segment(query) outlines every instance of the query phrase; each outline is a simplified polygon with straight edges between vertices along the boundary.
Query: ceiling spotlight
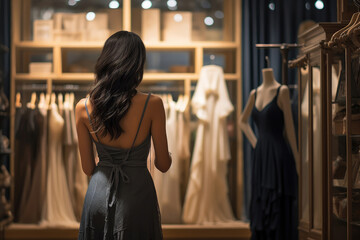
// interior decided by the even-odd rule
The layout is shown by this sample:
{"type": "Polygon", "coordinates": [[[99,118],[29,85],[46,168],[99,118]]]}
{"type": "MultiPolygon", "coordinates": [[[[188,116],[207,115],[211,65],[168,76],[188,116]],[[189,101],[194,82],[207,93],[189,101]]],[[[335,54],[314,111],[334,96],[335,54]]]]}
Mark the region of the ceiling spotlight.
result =
{"type": "Polygon", "coordinates": [[[93,21],[95,19],[96,15],[94,12],[88,12],[86,15],[87,22],[88,21],[93,21]]]}
{"type": "Polygon", "coordinates": [[[205,17],[204,21],[205,25],[210,26],[212,26],[214,23],[214,19],[212,17],[208,16],[209,17],[205,17]]]}
{"type": "Polygon", "coordinates": [[[177,1],[175,0],[169,0],[167,1],[167,5],[169,8],[173,8],[177,6],[177,1]]]}
{"type": "Polygon", "coordinates": [[[312,9],[311,8],[311,4],[308,2],[305,3],[305,8],[308,10],[312,9]]]}
{"type": "Polygon", "coordinates": [[[269,8],[271,11],[275,11],[275,3],[269,3],[269,8]]]}
{"type": "Polygon", "coordinates": [[[143,9],[147,9],[151,8],[152,4],[153,3],[149,0],[144,0],[141,5],[143,9]]]}
{"type": "Polygon", "coordinates": [[[75,0],[68,0],[68,4],[69,6],[73,6],[76,5],[77,1],[75,0]]]}
{"type": "Polygon", "coordinates": [[[120,5],[118,1],[116,0],[112,0],[109,4],[109,8],[114,9],[120,8],[119,7],[120,5]]]}
{"type": "Polygon", "coordinates": [[[180,22],[184,19],[183,18],[181,14],[175,14],[174,17],[174,21],[176,22],[180,22]]]}
{"type": "Polygon", "coordinates": [[[324,4],[322,0],[318,0],[315,2],[315,6],[318,10],[322,10],[324,8],[324,4]]]}

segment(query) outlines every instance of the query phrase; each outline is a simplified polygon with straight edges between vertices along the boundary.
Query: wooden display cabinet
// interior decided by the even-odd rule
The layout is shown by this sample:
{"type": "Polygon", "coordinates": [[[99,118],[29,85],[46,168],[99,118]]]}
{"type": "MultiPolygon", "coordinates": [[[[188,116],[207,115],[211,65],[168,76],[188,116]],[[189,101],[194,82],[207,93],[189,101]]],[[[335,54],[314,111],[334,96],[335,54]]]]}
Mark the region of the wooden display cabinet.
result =
{"type": "Polygon", "coordinates": [[[300,165],[299,186],[299,233],[300,239],[319,239],[328,240],[346,239],[351,240],[360,238],[360,187],[360,133],[359,129],[360,121],[360,92],[358,75],[360,67],[358,51],[351,46],[336,47],[330,48],[326,44],[330,39],[333,33],[345,26],[337,23],[321,23],[299,36],[304,41],[304,46],[301,50],[303,56],[289,64],[299,66],[299,149],[301,161],[300,165]]]}
{"type": "MultiPolygon", "coordinates": [[[[70,8],[70,1],[12,0],[12,4],[11,85],[11,146],[14,146],[14,123],[15,109],[14,104],[16,91],[24,85],[34,83],[41,84],[41,91],[49,93],[56,91],[63,84],[71,84],[90,85],[94,80],[94,75],[91,69],[97,56],[103,47],[104,40],[96,40],[85,31],[79,31],[87,28],[83,20],[85,13],[89,9],[97,13],[108,13],[108,30],[102,31],[105,36],[119,30],[133,31],[141,34],[141,25],[145,23],[141,21],[141,0],[127,0],[119,1],[120,7],[114,10],[107,7],[108,2],[99,0],[99,4],[91,7],[92,1],[83,11],[75,6],[70,8]],[[42,55],[36,58],[39,62],[48,62],[52,64],[50,73],[30,73],[28,66],[34,59],[33,55],[42,55]],[[46,13],[57,17],[52,18],[45,14],[46,21],[38,22],[35,28],[33,26],[34,14],[45,13],[48,8],[52,8],[55,12],[46,13]],[[87,60],[95,60],[88,65],[84,64],[75,66],[73,61],[77,54],[81,61],[81,54],[88,56],[87,60]],[[35,12],[32,8],[38,4],[48,4],[47,8],[38,8],[35,12]],[[78,14],[73,16],[64,14],[64,12],[72,12],[78,14]],[[47,32],[52,23],[55,28],[47,32]],[[65,33],[59,36],[59,32],[65,33]],[[86,41],[88,37],[92,41],[86,41]],[[39,39],[44,41],[33,41],[39,39]]],[[[199,40],[199,36],[196,31],[205,29],[198,20],[192,24],[193,28],[191,34],[194,40],[190,41],[167,42],[162,39],[162,25],[161,23],[155,37],[144,42],[148,52],[187,52],[189,57],[188,66],[176,67],[164,72],[148,71],[144,74],[144,84],[176,81],[183,85],[182,94],[191,96],[191,88],[199,77],[200,71],[204,63],[209,64],[224,64],[225,78],[231,86],[235,86],[233,97],[236,111],[233,117],[238,118],[242,104],[241,85],[241,1],[235,0],[211,0],[210,3],[220,5],[223,15],[219,17],[222,28],[219,32],[214,28],[209,27],[208,38],[199,40]]],[[[247,223],[228,228],[217,227],[210,230],[206,227],[182,225],[172,226],[164,226],[164,238],[174,239],[179,238],[188,239],[194,232],[193,239],[207,239],[213,236],[221,239],[221,234],[225,234],[223,239],[249,239],[250,233],[247,223]],[[185,234],[180,234],[183,229],[185,234]]],[[[237,216],[241,217],[242,195],[242,136],[240,130],[235,127],[232,148],[233,159],[229,162],[233,168],[229,185],[234,192],[231,196],[237,216]]],[[[15,225],[6,231],[6,239],[23,239],[27,237],[35,239],[50,239],[49,235],[66,239],[76,239],[75,230],[45,229],[35,226],[29,226],[15,225]]],[[[91,28],[98,28],[101,32],[101,26],[106,25],[106,18],[103,14],[101,20],[91,24],[91,28]]],[[[155,4],[166,4],[166,1],[151,1],[155,4]]],[[[12,156],[10,169],[14,169],[14,157],[12,156]]],[[[157,15],[159,11],[155,11],[145,16],[157,15]]],[[[162,17],[156,16],[156,22],[162,21],[162,17]]],[[[77,4],[84,4],[85,1],[73,1],[77,4]]],[[[181,7],[182,1],[178,1],[180,11],[181,7]]],[[[201,19],[199,13],[195,19],[201,19]]],[[[153,9],[162,8],[154,5],[153,9]]],[[[184,10],[192,12],[192,8],[184,10]]]]}
{"type": "Polygon", "coordinates": [[[340,46],[329,49],[327,55],[327,65],[328,69],[338,65],[340,69],[338,78],[330,77],[328,72],[327,101],[327,116],[328,122],[327,129],[328,171],[327,176],[328,182],[327,197],[328,205],[327,234],[329,240],[343,239],[354,240],[360,238],[360,135],[360,82],[359,75],[360,61],[359,48],[354,46],[350,41],[340,46]]]}
{"type": "Polygon", "coordinates": [[[324,43],[329,40],[333,33],[340,29],[343,25],[335,23],[319,23],[299,36],[299,42],[301,41],[304,45],[300,50],[300,58],[290,62],[290,66],[299,66],[298,83],[298,137],[300,166],[299,169],[299,239],[328,239],[327,231],[328,227],[327,222],[328,217],[327,214],[328,210],[327,187],[328,178],[327,173],[328,166],[327,125],[328,120],[327,109],[327,87],[328,83],[327,78],[327,50],[324,43]]]}

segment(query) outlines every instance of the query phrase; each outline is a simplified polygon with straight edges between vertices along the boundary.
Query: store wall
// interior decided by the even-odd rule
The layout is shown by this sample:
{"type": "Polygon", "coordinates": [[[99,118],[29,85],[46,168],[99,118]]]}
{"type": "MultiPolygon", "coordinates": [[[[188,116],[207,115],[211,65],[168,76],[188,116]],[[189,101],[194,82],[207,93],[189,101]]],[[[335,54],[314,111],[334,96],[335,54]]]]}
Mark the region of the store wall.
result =
{"type": "MultiPolygon", "coordinates": [[[[281,83],[281,55],[279,49],[257,49],[254,44],[261,43],[296,43],[298,28],[301,22],[305,20],[312,20],[316,22],[335,22],[337,15],[337,1],[335,0],[269,0],[242,0],[242,45],[242,60],[243,106],[245,106],[251,90],[260,85],[262,81],[261,74],[261,69],[266,68],[265,56],[269,56],[271,66],[274,70],[275,78],[281,83]],[[323,4],[323,9],[318,9],[322,6],[321,1],[323,4]]],[[[248,212],[250,200],[251,182],[251,171],[252,147],[244,136],[244,200],[243,219],[248,219],[248,212]]],[[[295,124],[297,126],[297,95],[296,89],[291,86],[297,82],[295,70],[290,69],[288,81],[292,95],[293,109],[295,124]]],[[[289,55],[289,59],[294,59],[297,55],[297,50],[290,50],[289,55]]]]}

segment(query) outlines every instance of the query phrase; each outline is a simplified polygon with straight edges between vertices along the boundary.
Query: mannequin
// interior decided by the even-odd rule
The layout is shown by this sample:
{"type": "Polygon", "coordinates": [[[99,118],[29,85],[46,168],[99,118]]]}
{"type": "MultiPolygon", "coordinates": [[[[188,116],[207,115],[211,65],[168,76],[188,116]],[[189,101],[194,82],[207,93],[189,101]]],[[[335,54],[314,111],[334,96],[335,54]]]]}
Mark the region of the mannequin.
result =
{"type": "Polygon", "coordinates": [[[297,239],[297,209],[296,205],[297,193],[297,186],[298,152],[296,142],[295,133],[291,110],[289,89],[285,86],[281,85],[275,80],[272,68],[267,68],[262,70],[263,82],[257,89],[251,91],[249,99],[241,116],[239,125],[255,150],[253,156],[251,173],[252,181],[252,185],[250,209],[250,226],[252,234],[251,240],[276,239],[297,239]],[[248,121],[250,116],[256,124],[259,131],[258,138],[255,135],[248,121]]]}
{"type": "MultiPolygon", "coordinates": [[[[257,89],[257,100],[255,104],[255,90],[252,90],[250,94],[249,99],[242,114],[240,118],[240,127],[243,132],[250,142],[253,148],[255,148],[257,141],[257,139],[248,121],[254,106],[261,111],[267,104],[271,102],[274,97],[276,91],[280,84],[275,80],[272,68],[266,68],[262,70],[263,78],[263,82],[257,89]]],[[[298,173],[299,166],[298,153],[296,141],[294,126],[291,111],[289,92],[288,88],[283,86],[280,90],[278,99],[277,103],[280,108],[284,112],[285,128],[285,132],[291,148],[292,152],[294,156],[298,173]]]]}

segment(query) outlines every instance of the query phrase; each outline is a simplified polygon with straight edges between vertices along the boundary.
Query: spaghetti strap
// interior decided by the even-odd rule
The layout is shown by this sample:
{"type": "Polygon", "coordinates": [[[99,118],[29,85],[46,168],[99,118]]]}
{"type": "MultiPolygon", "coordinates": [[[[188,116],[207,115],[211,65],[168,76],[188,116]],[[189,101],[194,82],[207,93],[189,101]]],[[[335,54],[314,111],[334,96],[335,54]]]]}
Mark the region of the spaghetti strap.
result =
{"type": "MultiPolygon", "coordinates": [[[[88,97],[87,97],[85,101],[85,107],[87,115],[89,120],[90,126],[93,131],[94,132],[97,139],[100,144],[101,142],[97,134],[97,133],[93,128],[93,127],[90,115],[88,109],[87,105],[88,97]]],[[[91,134],[90,135],[91,137],[91,134]]]]}
{"type": "Polygon", "coordinates": [[[276,99],[277,99],[279,94],[280,88],[283,86],[281,85],[277,88],[276,99]]]}
{"type": "Polygon", "coordinates": [[[149,93],[145,102],[145,103],[142,113],[139,124],[137,130],[136,134],[130,149],[129,148],[129,152],[130,152],[134,145],[138,135],[141,125],[145,112],[147,106],[151,93],[149,93]]]}
{"type": "Polygon", "coordinates": [[[255,100],[256,102],[257,91],[257,87],[255,90],[255,100]]]}

